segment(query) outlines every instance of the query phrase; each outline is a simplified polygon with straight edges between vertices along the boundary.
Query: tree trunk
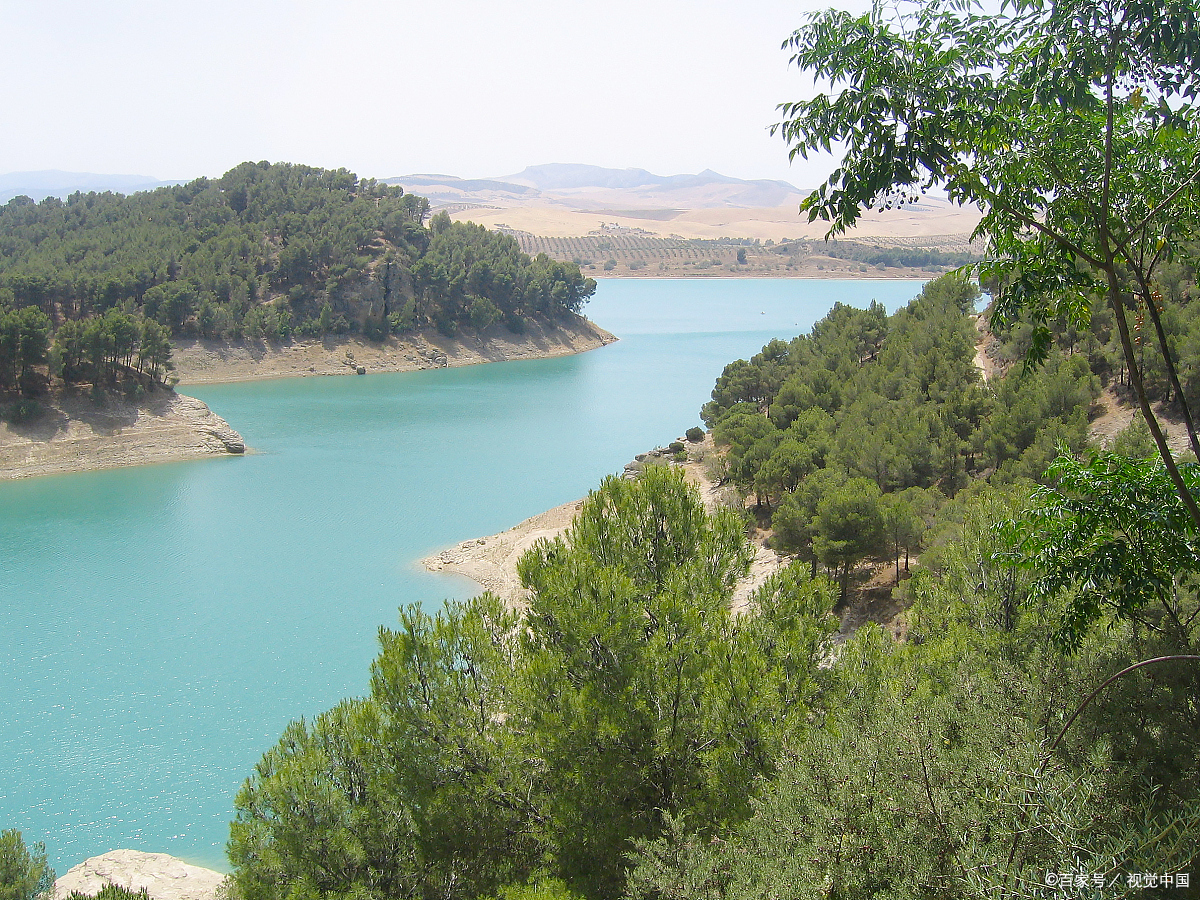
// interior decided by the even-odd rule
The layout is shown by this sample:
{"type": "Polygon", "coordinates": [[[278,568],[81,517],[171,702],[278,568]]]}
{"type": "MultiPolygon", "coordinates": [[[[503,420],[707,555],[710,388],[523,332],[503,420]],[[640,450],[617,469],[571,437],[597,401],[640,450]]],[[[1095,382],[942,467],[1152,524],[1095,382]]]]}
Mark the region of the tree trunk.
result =
{"type": "Polygon", "coordinates": [[[1188,510],[1196,529],[1200,532],[1200,508],[1184,482],[1168,446],[1160,425],[1151,408],[1137,364],[1136,354],[1130,335],[1122,297],[1115,269],[1110,263],[1106,273],[1109,283],[1108,298],[1116,320],[1122,348],[1131,381],[1135,389],[1142,414],[1152,434],[1160,456],[1179,497],[1188,510]]]}

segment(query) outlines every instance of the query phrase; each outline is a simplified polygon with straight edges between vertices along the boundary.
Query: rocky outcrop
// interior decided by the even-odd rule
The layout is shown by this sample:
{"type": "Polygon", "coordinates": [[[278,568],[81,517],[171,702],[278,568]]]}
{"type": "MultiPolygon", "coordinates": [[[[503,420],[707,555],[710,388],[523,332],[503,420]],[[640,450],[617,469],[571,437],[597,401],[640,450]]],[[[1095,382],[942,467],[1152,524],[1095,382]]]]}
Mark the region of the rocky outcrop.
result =
{"type": "Polygon", "coordinates": [[[0,423],[0,480],[244,453],[246,448],[242,437],[222,418],[214,414],[202,401],[160,388],[139,401],[111,397],[98,403],[85,394],[65,393],[39,402],[40,412],[21,424],[0,423]]]}
{"type": "Polygon", "coordinates": [[[106,885],[113,884],[136,892],[144,887],[152,900],[217,900],[226,877],[218,872],[189,864],[167,854],[142,852],[131,850],[115,850],[92,858],[72,868],[55,882],[54,900],[63,900],[73,892],[94,896],[106,885]]]}

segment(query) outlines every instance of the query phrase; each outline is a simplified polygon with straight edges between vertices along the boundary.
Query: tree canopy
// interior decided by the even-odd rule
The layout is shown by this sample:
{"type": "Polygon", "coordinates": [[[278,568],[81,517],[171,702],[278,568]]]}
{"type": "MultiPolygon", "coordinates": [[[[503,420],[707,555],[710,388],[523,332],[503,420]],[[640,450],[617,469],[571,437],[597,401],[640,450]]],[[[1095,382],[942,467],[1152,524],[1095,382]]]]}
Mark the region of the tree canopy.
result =
{"type": "Polygon", "coordinates": [[[852,225],[866,208],[900,206],[939,186],[955,201],[978,204],[984,214],[976,233],[988,243],[981,273],[995,287],[993,317],[998,324],[1027,311],[1034,324],[1031,361],[1046,359],[1054,318],[1085,326],[1095,302],[1103,301],[1112,313],[1128,375],[1168,475],[1198,526],[1200,510],[1177,468],[1143,380],[1143,358],[1128,318],[1134,310],[1149,317],[1157,350],[1187,426],[1193,452],[1200,456],[1200,447],[1162,320],[1162,295],[1154,280],[1170,260],[1186,251],[1200,215],[1200,134],[1195,103],[1200,79],[1200,14],[1194,0],[1059,0],[1049,3],[1019,0],[990,13],[974,2],[923,2],[901,8],[878,2],[862,17],[832,10],[816,14],[786,42],[797,66],[827,83],[830,91],[780,107],[785,119],[775,127],[801,157],[844,141],[846,155],[827,183],[805,200],[802,208],[838,232],[852,225]]]}
{"type": "Polygon", "coordinates": [[[510,886],[557,878],[579,896],[619,896],[634,840],[658,838],[669,818],[688,817],[709,835],[750,815],[755,780],[773,773],[788,735],[803,727],[818,692],[818,655],[833,626],[829,585],[788,569],[767,581],[749,600],[753,615],[734,617],[729,596],[752,556],[739,520],[730,510],[710,516],[678,470],[652,467],[636,482],[610,477],[586,500],[575,523],[560,539],[538,542],[520,562],[519,572],[531,595],[523,617],[486,594],[431,615],[413,607],[402,611],[400,630],[382,630],[368,698],[346,702],[311,722],[294,722],[239,793],[229,848],[236,886],[244,899],[314,896],[484,897],[510,886]]]}
{"type": "Polygon", "coordinates": [[[45,900],[52,894],[56,873],[47,863],[44,845],[37,843],[27,846],[20,832],[14,829],[7,829],[0,833],[0,900],[45,900]]]}
{"type": "Polygon", "coordinates": [[[512,331],[522,331],[525,319],[577,313],[595,290],[595,282],[582,276],[577,265],[524,255],[513,238],[439,214],[427,228],[428,201],[347,171],[262,162],[241,164],[222,176],[132,195],[80,193],[35,203],[21,196],[0,207],[0,386],[31,386],[30,367],[40,365],[53,334],[62,375],[69,380],[105,380],[122,366],[160,379],[168,370],[170,337],[246,340],[281,340],[357,331],[372,339],[432,325],[451,336],[462,326],[485,329],[500,320],[512,331]]]}

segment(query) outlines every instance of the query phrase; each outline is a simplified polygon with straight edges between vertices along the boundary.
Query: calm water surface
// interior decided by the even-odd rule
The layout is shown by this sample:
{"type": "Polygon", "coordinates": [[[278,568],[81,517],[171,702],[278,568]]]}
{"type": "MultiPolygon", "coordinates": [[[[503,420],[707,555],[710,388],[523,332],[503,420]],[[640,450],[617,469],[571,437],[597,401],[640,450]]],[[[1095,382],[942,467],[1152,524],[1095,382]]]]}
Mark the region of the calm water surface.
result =
{"type": "Polygon", "coordinates": [[[547,508],[578,498],[641,451],[671,440],[699,421],[697,412],[726,362],[755,353],[767,340],[803,332],[837,301],[861,306],[876,298],[892,310],[918,293],[920,281],[605,280],[586,312],[623,339],[614,345],[574,357],[402,374],[300,379],[188,388],[238,429],[255,452],[246,456],[0,483],[0,828],[18,827],[28,841],[42,840],[59,874],[82,859],[119,847],[165,852],[221,870],[234,793],[288,722],[365,692],[378,627],[395,623],[399,605],[470,596],[473,583],[417,569],[415,559],[467,538],[495,533],[547,508]]]}

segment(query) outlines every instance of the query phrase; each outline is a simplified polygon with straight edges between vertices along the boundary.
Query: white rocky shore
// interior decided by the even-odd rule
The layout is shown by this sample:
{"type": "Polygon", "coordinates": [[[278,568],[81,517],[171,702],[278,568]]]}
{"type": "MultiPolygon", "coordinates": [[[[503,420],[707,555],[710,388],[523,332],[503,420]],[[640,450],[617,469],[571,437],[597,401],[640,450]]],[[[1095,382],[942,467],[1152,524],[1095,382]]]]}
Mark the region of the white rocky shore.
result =
{"type": "Polygon", "coordinates": [[[430,329],[376,343],[356,336],[329,337],[313,340],[294,340],[281,344],[184,340],[177,342],[173,356],[180,385],[231,382],[283,377],[370,374],[473,365],[491,362],[547,358],[586,352],[617,341],[615,336],[579,315],[568,315],[553,319],[529,319],[522,334],[514,334],[498,323],[482,332],[466,326],[452,339],[430,329]]]}
{"type": "Polygon", "coordinates": [[[72,868],[55,882],[54,900],[64,900],[73,892],[93,896],[110,883],[136,892],[144,887],[152,900],[219,900],[226,877],[219,872],[189,864],[166,854],[123,849],[113,851],[91,858],[72,868]]]}
{"type": "Polygon", "coordinates": [[[113,395],[99,404],[82,393],[67,393],[40,402],[38,415],[19,425],[0,421],[0,480],[244,453],[246,448],[240,435],[222,418],[213,413],[202,401],[160,388],[137,402],[113,395]]]}

